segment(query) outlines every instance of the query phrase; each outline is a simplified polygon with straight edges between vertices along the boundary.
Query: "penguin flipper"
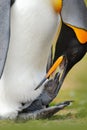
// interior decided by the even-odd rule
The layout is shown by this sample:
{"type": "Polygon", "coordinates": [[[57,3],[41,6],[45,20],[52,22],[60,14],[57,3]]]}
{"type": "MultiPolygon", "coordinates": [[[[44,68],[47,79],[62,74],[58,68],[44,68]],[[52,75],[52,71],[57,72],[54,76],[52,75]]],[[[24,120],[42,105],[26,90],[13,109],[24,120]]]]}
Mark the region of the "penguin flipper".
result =
{"type": "Polygon", "coordinates": [[[11,0],[0,0],[0,78],[2,75],[3,71],[6,59],[8,50],[10,35],[10,10],[11,6],[10,8],[11,0]]]}
{"type": "MultiPolygon", "coordinates": [[[[59,88],[58,87],[59,80],[58,82],[59,78],[59,75],[60,77],[59,73],[57,73],[54,79],[48,80],[48,82],[46,82],[45,86],[44,84],[44,88],[42,92],[39,96],[40,97],[37,97],[31,104],[29,103],[28,105],[28,103],[24,105],[23,105],[22,109],[23,110],[18,113],[20,114],[21,113],[25,113],[34,112],[34,111],[42,109],[48,106],[49,106],[50,102],[52,102],[53,99],[57,96],[59,88]]],[[[23,104],[25,103],[21,103],[23,104]]]]}
{"type": "Polygon", "coordinates": [[[55,114],[59,111],[63,109],[69,105],[71,105],[69,104],[73,101],[67,101],[60,103],[54,106],[49,107],[38,110],[33,112],[27,113],[22,113],[18,115],[18,120],[21,119],[19,120],[23,119],[25,120],[34,119],[44,119],[49,118],[55,114]]]}
{"type": "Polygon", "coordinates": [[[39,97],[35,100],[27,107],[25,107],[26,105],[26,103],[23,110],[18,113],[18,119],[29,119],[27,120],[32,119],[39,119],[48,118],[52,116],[57,113],[57,112],[61,110],[65,107],[69,105],[72,101],[66,101],[57,105],[53,106],[50,107],[49,105],[52,101],[57,95],[59,90],[58,84],[59,82],[58,83],[59,74],[57,73],[54,79],[53,81],[53,79],[48,81],[45,85],[43,91],[39,97]]]}

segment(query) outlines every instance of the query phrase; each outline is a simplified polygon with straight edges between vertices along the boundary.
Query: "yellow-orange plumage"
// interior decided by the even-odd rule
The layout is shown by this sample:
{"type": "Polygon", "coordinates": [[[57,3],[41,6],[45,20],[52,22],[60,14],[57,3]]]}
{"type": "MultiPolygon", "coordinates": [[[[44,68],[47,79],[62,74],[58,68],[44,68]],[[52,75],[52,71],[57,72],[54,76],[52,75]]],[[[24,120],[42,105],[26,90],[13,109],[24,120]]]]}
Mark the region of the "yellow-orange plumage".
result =
{"type": "Polygon", "coordinates": [[[81,44],[85,44],[87,41],[87,31],[80,28],[78,28],[68,24],[69,27],[73,29],[77,37],[77,38],[81,44]]]}
{"type": "Polygon", "coordinates": [[[54,9],[57,13],[60,13],[62,8],[62,0],[52,0],[52,2],[54,9]]]}

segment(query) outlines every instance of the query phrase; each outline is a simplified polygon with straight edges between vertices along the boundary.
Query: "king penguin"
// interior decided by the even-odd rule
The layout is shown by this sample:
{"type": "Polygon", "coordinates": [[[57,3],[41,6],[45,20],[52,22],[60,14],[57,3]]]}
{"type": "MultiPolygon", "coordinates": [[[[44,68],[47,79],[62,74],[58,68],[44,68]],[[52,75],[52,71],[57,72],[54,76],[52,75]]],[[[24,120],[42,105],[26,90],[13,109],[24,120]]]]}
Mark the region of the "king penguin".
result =
{"type": "Polygon", "coordinates": [[[62,5],[62,1],[60,0],[0,0],[0,77],[1,75],[0,84],[0,117],[3,118],[13,118],[17,117],[18,113],[22,108],[22,103],[24,103],[29,102],[30,104],[39,96],[43,89],[43,87],[39,88],[40,89],[35,90],[35,88],[38,84],[45,74],[46,72],[45,67],[46,69],[47,60],[52,43],[53,40],[55,35],[60,27],[61,20],[60,16],[60,12],[62,5]]]}
{"type": "Polygon", "coordinates": [[[55,44],[53,44],[51,50],[50,55],[48,59],[47,70],[48,71],[51,66],[62,56],[63,58],[62,62],[58,67],[59,70],[58,71],[60,76],[58,80],[59,80],[57,92],[57,95],[63,83],[66,76],[73,66],[81,60],[87,53],[87,6],[84,0],[63,0],[63,5],[61,13],[61,17],[62,21],[61,23],[62,25],[61,30],[55,44]]]}

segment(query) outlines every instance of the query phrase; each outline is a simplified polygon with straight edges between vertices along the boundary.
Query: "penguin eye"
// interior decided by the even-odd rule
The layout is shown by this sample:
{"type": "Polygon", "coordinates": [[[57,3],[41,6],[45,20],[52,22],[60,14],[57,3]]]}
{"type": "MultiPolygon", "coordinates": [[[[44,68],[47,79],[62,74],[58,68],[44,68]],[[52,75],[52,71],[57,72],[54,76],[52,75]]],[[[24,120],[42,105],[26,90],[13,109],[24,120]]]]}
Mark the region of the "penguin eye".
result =
{"type": "Polygon", "coordinates": [[[60,13],[62,8],[62,0],[52,0],[52,4],[54,9],[57,13],[60,13]]]}

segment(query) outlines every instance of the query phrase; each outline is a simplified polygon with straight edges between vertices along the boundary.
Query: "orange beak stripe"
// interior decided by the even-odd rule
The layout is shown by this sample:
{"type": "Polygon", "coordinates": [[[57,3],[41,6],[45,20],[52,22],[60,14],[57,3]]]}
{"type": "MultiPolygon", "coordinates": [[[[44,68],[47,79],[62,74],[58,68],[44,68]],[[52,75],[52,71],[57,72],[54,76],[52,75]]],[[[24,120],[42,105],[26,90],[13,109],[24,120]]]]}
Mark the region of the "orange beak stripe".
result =
{"type": "Polygon", "coordinates": [[[63,60],[63,56],[60,56],[53,65],[50,69],[46,75],[46,78],[50,78],[49,77],[57,68],[61,63],[63,60]]]}
{"type": "Polygon", "coordinates": [[[46,75],[41,81],[35,89],[36,90],[41,87],[41,86],[49,77],[57,68],[61,63],[63,60],[63,56],[59,57],[50,69],[46,75]]]}

